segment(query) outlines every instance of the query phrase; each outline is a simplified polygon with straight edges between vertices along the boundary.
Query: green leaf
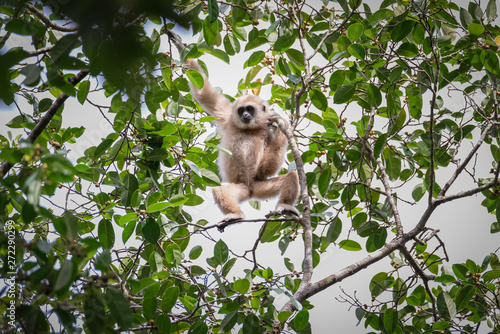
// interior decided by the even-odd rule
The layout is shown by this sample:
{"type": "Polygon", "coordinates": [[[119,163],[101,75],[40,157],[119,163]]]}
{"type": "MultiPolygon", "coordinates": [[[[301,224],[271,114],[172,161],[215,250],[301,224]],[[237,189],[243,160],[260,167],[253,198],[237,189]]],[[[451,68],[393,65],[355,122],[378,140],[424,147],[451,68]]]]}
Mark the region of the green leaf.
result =
{"type": "Polygon", "coordinates": [[[483,50],[481,54],[481,61],[485,68],[490,72],[496,75],[500,75],[499,60],[497,55],[494,51],[490,50],[483,50]]]}
{"type": "Polygon", "coordinates": [[[464,8],[460,8],[460,19],[461,23],[464,27],[468,27],[472,22],[473,24],[473,18],[469,12],[465,9],[464,8]]]}
{"type": "Polygon", "coordinates": [[[345,71],[343,70],[336,70],[331,76],[329,80],[329,86],[332,91],[336,91],[338,87],[342,85],[344,83],[345,79],[345,71]]]}
{"type": "Polygon", "coordinates": [[[264,270],[263,270],[261,274],[263,278],[267,280],[272,278],[274,274],[272,268],[269,267],[264,270]]]}
{"type": "Polygon", "coordinates": [[[500,270],[490,270],[492,271],[485,272],[482,276],[484,282],[488,282],[492,280],[500,278],[500,270]]]}
{"type": "Polygon", "coordinates": [[[387,229],[383,228],[379,228],[374,232],[369,235],[367,240],[366,243],[366,250],[370,253],[375,251],[381,248],[385,245],[387,237],[387,229]]]}
{"type": "Polygon", "coordinates": [[[471,299],[474,297],[475,293],[475,288],[472,286],[465,286],[457,293],[456,300],[457,310],[459,311],[465,308],[471,299]]]}
{"type": "Polygon", "coordinates": [[[328,103],[326,98],[324,94],[318,89],[313,89],[309,91],[309,96],[313,105],[317,108],[322,111],[326,110],[328,106],[328,103]]]}
{"type": "Polygon", "coordinates": [[[143,314],[146,319],[153,319],[156,313],[158,305],[158,292],[160,288],[160,284],[158,283],[154,283],[146,289],[144,293],[143,306],[143,314]]]}
{"type": "Polygon", "coordinates": [[[224,48],[227,54],[232,56],[240,52],[241,48],[240,44],[238,40],[234,34],[230,33],[228,33],[224,38],[224,48]]]}
{"type": "Polygon", "coordinates": [[[249,58],[245,63],[244,68],[251,67],[252,67],[259,64],[264,58],[265,56],[265,52],[263,51],[255,51],[249,58]]]}
{"type": "Polygon", "coordinates": [[[95,264],[95,269],[98,270],[103,271],[101,272],[105,273],[109,271],[109,267],[111,264],[111,255],[109,250],[107,249],[103,249],[102,253],[96,257],[95,264]]]}
{"type": "Polygon", "coordinates": [[[162,271],[164,267],[163,263],[163,259],[158,252],[155,251],[150,254],[148,263],[149,263],[151,271],[154,272],[160,272],[162,271]]]}
{"type": "Polygon", "coordinates": [[[201,74],[197,71],[193,69],[190,69],[186,71],[186,75],[191,83],[192,83],[194,87],[198,89],[202,89],[204,85],[204,79],[202,74],[201,74]]]}
{"type": "MultiPolygon", "coordinates": [[[[286,268],[292,273],[295,268],[294,264],[293,264],[289,258],[284,258],[284,263],[286,268]]],[[[285,237],[283,238],[288,238],[286,237],[285,237]]]]}
{"type": "Polygon", "coordinates": [[[278,319],[280,323],[282,323],[286,321],[293,313],[292,311],[283,311],[278,314],[278,319]]]}
{"type": "Polygon", "coordinates": [[[201,254],[203,250],[202,246],[198,245],[196,245],[196,246],[192,248],[189,254],[189,258],[192,260],[194,260],[198,258],[201,254]]]}
{"type": "Polygon", "coordinates": [[[369,102],[373,107],[377,107],[381,104],[382,100],[382,96],[380,91],[378,87],[374,85],[370,84],[368,87],[367,92],[369,102]]]}
{"type": "Polygon", "coordinates": [[[353,240],[344,240],[339,242],[339,247],[346,250],[351,251],[358,251],[362,249],[362,248],[359,243],[353,240]]]}
{"type": "Polygon", "coordinates": [[[115,235],[112,222],[110,220],[106,219],[102,219],[99,224],[98,228],[98,232],[99,240],[103,248],[105,248],[109,249],[113,248],[115,239],[115,235]]]}
{"type": "Polygon", "coordinates": [[[486,10],[485,12],[488,19],[493,20],[498,16],[497,8],[496,4],[496,0],[490,0],[487,5],[486,10]]]}
{"type": "Polygon", "coordinates": [[[133,233],[136,227],[136,222],[135,220],[133,221],[128,222],[123,231],[122,236],[122,240],[124,244],[125,244],[133,233]]]}
{"type": "Polygon", "coordinates": [[[25,76],[25,78],[22,83],[23,84],[29,87],[35,86],[39,83],[40,79],[40,73],[41,73],[43,69],[39,66],[34,64],[29,64],[22,68],[20,72],[21,74],[25,76]]]}
{"type": "Polygon", "coordinates": [[[299,311],[295,317],[294,320],[294,326],[296,330],[300,332],[302,330],[307,326],[309,319],[309,313],[308,311],[303,309],[304,310],[299,311]]]}
{"type": "Polygon", "coordinates": [[[249,313],[245,318],[244,323],[243,321],[242,332],[244,334],[258,334],[260,331],[260,323],[259,319],[255,314],[251,313],[249,313]]]}
{"type": "Polygon", "coordinates": [[[443,291],[438,295],[437,300],[437,308],[439,312],[439,313],[443,318],[447,320],[451,320],[455,317],[457,312],[455,304],[452,298],[449,294],[448,292],[443,291]]]}
{"type": "Polygon", "coordinates": [[[170,317],[168,314],[161,314],[157,316],[155,320],[155,326],[159,327],[158,328],[158,333],[162,334],[167,333],[171,333],[170,328],[171,328],[171,324],[170,317]]]}
{"type": "Polygon", "coordinates": [[[383,154],[386,167],[386,171],[391,181],[392,180],[397,180],[401,171],[401,158],[394,152],[393,152],[391,148],[387,147],[383,150],[383,154]]]}
{"type": "Polygon", "coordinates": [[[380,272],[374,276],[370,282],[369,287],[372,297],[375,297],[379,295],[384,291],[388,289],[393,286],[395,281],[393,277],[384,272],[380,272]]]}
{"type": "Polygon", "coordinates": [[[391,39],[395,42],[399,42],[403,40],[412,30],[414,25],[413,21],[405,20],[396,25],[392,31],[391,34],[391,39]]]}
{"type": "Polygon", "coordinates": [[[303,52],[301,52],[295,49],[291,49],[291,48],[286,51],[286,52],[292,64],[300,70],[303,71],[305,67],[304,64],[304,56],[303,52]]]}
{"type": "Polygon", "coordinates": [[[113,317],[116,321],[121,330],[125,331],[130,328],[132,324],[133,314],[128,301],[125,298],[123,294],[120,290],[114,288],[108,287],[106,290],[106,302],[113,317]]]}
{"type": "Polygon", "coordinates": [[[398,321],[398,313],[395,309],[389,308],[384,313],[384,326],[387,332],[387,333],[391,334],[394,333],[397,327],[398,321]]]}
{"type": "Polygon", "coordinates": [[[255,48],[268,42],[268,39],[264,37],[261,36],[254,39],[250,39],[250,41],[246,44],[245,49],[245,51],[248,51],[255,48]]]}
{"type": "Polygon", "coordinates": [[[359,23],[355,23],[351,25],[350,25],[347,30],[347,37],[353,42],[357,41],[363,34],[364,30],[364,28],[363,24],[359,23]]]}
{"type": "Polygon", "coordinates": [[[350,44],[347,49],[350,54],[356,58],[364,61],[366,56],[366,52],[364,47],[362,45],[358,44],[350,44]]]}
{"type": "Polygon", "coordinates": [[[138,183],[137,179],[133,174],[127,173],[123,179],[123,186],[121,194],[121,200],[124,206],[130,206],[132,197],[134,192],[138,189],[138,183]]]}
{"type": "Polygon", "coordinates": [[[217,265],[221,265],[225,263],[227,260],[229,255],[229,251],[227,245],[221,240],[219,240],[214,247],[214,258],[215,260],[217,265]]]}
{"type": "Polygon", "coordinates": [[[203,36],[205,41],[208,45],[212,45],[218,35],[219,31],[219,25],[217,21],[211,22],[210,18],[208,16],[203,22],[202,24],[203,28],[203,36]]]}
{"type": "Polygon", "coordinates": [[[97,160],[99,158],[109,149],[114,142],[114,140],[112,139],[106,139],[100,143],[96,148],[93,154],[93,158],[97,160]]]}
{"type": "Polygon", "coordinates": [[[372,27],[377,25],[380,21],[384,20],[394,15],[394,13],[392,10],[385,8],[381,8],[381,9],[375,12],[371,17],[369,21],[369,22],[372,27]]]}
{"type": "Polygon", "coordinates": [[[482,34],[485,30],[484,26],[480,24],[474,23],[472,23],[468,25],[468,30],[471,35],[478,36],[482,34]]]}
{"type": "Polygon", "coordinates": [[[500,222],[493,222],[490,228],[490,233],[492,234],[500,232],[500,222]]]}
{"type": "Polygon", "coordinates": [[[149,218],[150,219],[146,219],[146,221],[142,227],[142,233],[145,239],[150,243],[154,245],[155,245],[158,240],[160,236],[160,228],[157,222],[153,219],[149,218]]]}
{"type": "Polygon", "coordinates": [[[342,104],[347,102],[351,99],[355,92],[355,86],[352,84],[342,85],[335,93],[334,98],[334,103],[338,104],[342,104]]]}
{"type": "Polygon", "coordinates": [[[402,44],[401,45],[397,50],[396,52],[399,56],[411,58],[417,56],[419,52],[418,48],[415,44],[407,42],[402,44]]]}
{"type": "Polygon", "coordinates": [[[243,294],[247,293],[250,288],[251,283],[250,282],[248,279],[242,279],[235,281],[233,284],[233,290],[241,294],[243,294]]]}
{"type": "Polygon", "coordinates": [[[232,311],[225,316],[221,323],[220,328],[224,333],[229,333],[236,323],[237,322],[239,313],[236,311],[232,311]]]}
{"type": "Polygon", "coordinates": [[[175,305],[179,296],[180,292],[180,291],[179,287],[175,286],[167,288],[163,294],[161,301],[161,309],[165,314],[170,312],[171,310],[175,305]]]}
{"type": "Polygon", "coordinates": [[[321,195],[325,196],[326,193],[329,188],[330,182],[332,178],[332,169],[330,168],[326,168],[320,175],[318,181],[318,189],[321,195]]]}
{"type": "Polygon", "coordinates": [[[41,100],[38,107],[38,112],[41,113],[42,113],[48,110],[52,104],[53,102],[53,100],[49,98],[45,98],[41,100]]]}
{"type": "Polygon", "coordinates": [[[468,269],[465,265],[461,264],[453,264],[452,267],[452,269],[456,277],[462,280],[464,280],[467,278],[466,276],[469,270],[468,269]]]}
{"type": "Polygon", "coordinates": [[[78,85],[77,97],[77,101],[78,100],[80,104],[84,104],[88,95],[90,88],[90,81],[87,80],[82,82],[78,85]]]}
{"type": "Polygon", "coordinates": [[[102,294],[97,288],[91,287],[93,288],[88,289],[86,295],[84,299],[85,305],[84,304],[85,323],[88,328],[89,332],[94,333],[103,333],[104,331],[106,316],[102,294]]]}
{"type": "Polygon", "coordinates": [[[277,221],[273,221],[275,222],[268,222],[263,233],[260,242],[262,243],[271,242],[276,239],[274,238],[276,234],[279,230],[281,226],[281,222],[277,221]]]}
{"type": "Polygon", "coordinates": [[[58,63],[64,60],[64,58],[68,57],[69,53],[76,47],[78,40],[78,34],[69,34],[62,37],[53,47],[50,52],[53,63],[58,63]]]}
{"type": "Polygon", "coordinates": [[[374,150],[374,154],[375,158],[378,158],[383,149],[386,145],[387,135],[389,134],[385,133],[381,135],[377,139],[375,143],[374,150]]]}
{"type": "Polygon", "coordinates": [[[496,207],[496,213],[495,211],[497,221],[500,221],[500,202],[499,202],[496,207]]]}
{"type": "Polygon", "coordinates": [[[219,11],[217,0],[208,0],[208,13],[209,21],[212,23],[216,21],[218,17],[219,11]]]}
{"type": "Polygon", "coordinates": [[[70,284],[73,280],[73,262],[69,260],[65,259],[62,264],[54,286],[54,291],[58,292],[62,290],[66,290],[69,286],[70,284]]]}
{"type": "Polygon", "coordinates": [[[157,203],[154,203],[150,205],[146,208],[146,212],[149,213],[161,212],[167,208],[173,206],[168,202],[161,202],[157,203]]]}
{"type": "Polygon", "coordinates": [[[294,34],[289,34],[291,35],[285,35],[278,37],[273,47],[274,51],[281,52],[285,51],[291,47],[294,43],[296,38],[294,34]]]}
{"type": "Polygon", "coordinates": [[[79,226],[79,220],[68,211],[66,211],[62,219],[60,218],[54,219],[53,223],[55,228],[57,232],[59,232],[61,236],[67,240],[71,241],[75,240],[78,236],[79,226]]]}
{"type": "Polygon", "coordinates": [[[6,31],[20,35],[24,35],[28,36],[31,35],[31,31],[29,27],[29,23],[25,20],[21,19],[17,19],[13,18],[15,19],[8,20],[5,26],[6,31]]]}
{"type": "Polygon", "coordinates": [[[415,42],[416,43],[420,45],[424,43],[425,37],[425,28],[420,24],[415,24],[413,29],[412,34],[413,39],[415,42]]]}
{"type": "Polygon", "coordinates": [[[426,187],[424,183],[422,183],[415,186],[412,192],[412,196],[415,201],[418,202],[423,197],[426,192],[426,187]]]}

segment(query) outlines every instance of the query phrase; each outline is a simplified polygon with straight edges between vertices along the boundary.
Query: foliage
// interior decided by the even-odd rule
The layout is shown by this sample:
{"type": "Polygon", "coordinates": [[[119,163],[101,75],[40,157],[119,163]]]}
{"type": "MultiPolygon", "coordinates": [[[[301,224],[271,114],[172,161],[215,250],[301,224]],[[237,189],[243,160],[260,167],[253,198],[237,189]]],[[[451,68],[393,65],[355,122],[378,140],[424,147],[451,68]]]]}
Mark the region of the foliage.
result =
{"type": "Polygon", "coordinates": [[[386,0],[375,6],[355,0],[338,0],[320,5],[302,1],[200,0],[152,1],[5,1],[0,7],[0,99],[20,113],[8,122],[11,132],[1,135],[0,238],[1,274],[9,288],[1,290],[2,329],[12,332],[101,332],[146,331],[165,333],[220,333],[238,330],[244,333],[291,331],[307,334],[314,329],[309,298],[382,259],[390,259],[392,266],[367,282],[372,302],[348,297],[359,321],[370,331],[388,333],[475,332],[485,322],[491,332],[500,333],[500,262],[494,248],[480,264],[468,259],[448,266],[446,249],[438,230],[426,225],[436,208],[480,193],[484,198],[482,204],[492,215],[491,233],[500,232],[498,101],[500,28],[495,23],[497,8],[494,0],[482,6],[472,1],[465,8],[446,0],[386,0]],[[206,136],[210,120],[189,94],[189,80],[196,86],[203,84],[197,73],[183,71],[180,60],[189,57],[209,62],[209,54],[229,63],[230,57],[244,57],[246,76],[240,80],[238,96],[248,91],[262,92],[276,108],[281,108],[291,118],[289,168],[296,168],[301,180],[300,221],[277,217],[265,220],[253,248],[244,254],[232,253],[222,235],[211,237],[216,225],[195,209],[203,203],[202,191],[220,183],[217,173],[218,136],[206,136]],[[88,146],[80,156],[70,159],[71,150],[87,136],[88,128],[65,126],[70,102],[81,104],[80,113],[96,108],[110,127],[97,144],[88,146]],[[275,245],[274,259],[285,255],[290,244],[303,240],[304,259],[284,259],[286,274],[264,265],[258,249],[264,242],[275,245]],[[329,276],[313,281],[312,275],[331,248],[340,254],[359,250],[358,260],[346,268],[334,268],[329,276]],[[188,45],[183,55],[172,54],[166,32],[188,26],[198,41],[188,45]],[[421,208],[420,217],[408,216],[403,208],[414,204],[421,208]],[[452,186],[465,179],[473,186],[457,191],[452,186]],[[193,237],[202,235],[210,247],[192,242],[193,237]],[[279,295],[289,296],[284,307],[276,302],[279,295]],[[246,267],[241,272],[234,269],[236,261],[246,267]]]}

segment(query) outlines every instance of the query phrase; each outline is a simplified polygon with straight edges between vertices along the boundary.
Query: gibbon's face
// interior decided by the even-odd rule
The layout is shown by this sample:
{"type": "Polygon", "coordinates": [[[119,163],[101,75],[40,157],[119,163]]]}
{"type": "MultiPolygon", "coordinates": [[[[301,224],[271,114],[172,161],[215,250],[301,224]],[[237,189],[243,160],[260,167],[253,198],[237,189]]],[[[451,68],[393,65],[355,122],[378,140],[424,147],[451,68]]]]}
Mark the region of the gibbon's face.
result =
{"type": "Polygon", "coordinates": [[[267,103],[258,97],[249,95],[250,96],[244,96],[240,98],[234,103],[233,108],[233,120],[236,126],[240,128],[245,128],[249,129],[262,127],[265,123],[267,125],[268,111],[267,103]]]}

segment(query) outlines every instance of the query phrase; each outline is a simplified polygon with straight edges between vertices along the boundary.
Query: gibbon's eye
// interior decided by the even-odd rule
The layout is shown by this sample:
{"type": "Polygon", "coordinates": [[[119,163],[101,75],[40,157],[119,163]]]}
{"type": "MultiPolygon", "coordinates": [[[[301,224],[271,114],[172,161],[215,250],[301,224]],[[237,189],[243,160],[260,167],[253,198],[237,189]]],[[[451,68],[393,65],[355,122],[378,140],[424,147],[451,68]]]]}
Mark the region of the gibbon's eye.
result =
{"type": "Polygon", "coordinates": [[[252,106],[248,106],[244,109],[249,112],[254,112],[255,108],[252,106]]]}
{"type": "Polygon", "coordinates": [[[244,108],[243,107],[239,107],[238,110],[238,114],[240,115],[244,112],[244,108]]]}

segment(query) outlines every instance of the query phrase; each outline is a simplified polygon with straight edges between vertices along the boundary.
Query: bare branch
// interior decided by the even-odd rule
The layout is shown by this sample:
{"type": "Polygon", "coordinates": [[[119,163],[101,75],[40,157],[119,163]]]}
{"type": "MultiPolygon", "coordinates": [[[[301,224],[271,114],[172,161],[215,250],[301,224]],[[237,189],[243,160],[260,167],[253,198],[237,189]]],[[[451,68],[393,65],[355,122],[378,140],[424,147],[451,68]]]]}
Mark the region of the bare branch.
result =
{"type": "MultiPolygon", "coordinates": [[[[39,136],[48,125],[60,107],[62,106],[69,96],[62,92],[59,96],[49,108],[44,115],[33,129],[28,135],[27,139],[30,143],[34,143],[39,136]]],[[[75,85],[85,78],[89,72],[82,70],[72,78],[69,79],[71,84],[75,85]]],[[[0,178],[6,176],[9,171],[13,166],[12,164],[6,161],[0,166],[0,178]]]]}
{"type": "Polygon", "coordinates": [[[55,30],[61,31],[64,32],[74,32],[78,30],[78,27],[64,26],[59,25],[51,21],[49,17],[48,17],[41,11],[36,8],[36,7],[29,3],[26,3],[27,8],[37,16],[43,22],[49,27],[55,30]]]}
{"type": "MultiPolygon", "coordinates": [[[[494,123],[489,123],[482,132],[480,137],[478,141],[474,146],[465,159],[462,164],[458,166],[454,173],[448,181],[443,187],[437,198],[437,200],[443,203],[443,199],[446,193],[454,182],[455,182],[458,177],[463,171],[483,143],[488,133],[492,127],[494,123]]],[[[466,196],[461,196],[464,197],[466,196]]]]}
{"type": "Polygon", "coordinates": [[[304,259],[303,278],[297,292],[298,293],[306,287],[310,282],[312,277],[313,269],[312,261],[313,257],[312,248],[312,232],[313,230],[310,221],[310,207],[307,184],[304,166],[302,161],[301,156],[291,130],[285,126],[284,122],[277,122],[281,130],[287,137],[289,146],[292,151],[296,165],[301,189],[301,194],[303,209],[302,218],[300,221],[304,230],[304,259]]]}
{"type": "Polygon", "coordinates": [[[369,155],[371,160],[375,161],[380,171],[380,178],[384,186],[385,191],[385,195],[393,213],[397,231],[398,236],[403,236],[403,228],[400,214],[396,204],[394,200],[394,196],[389,181],[385,166],[383,164],[380,159],[376,159],[373,151],[367,140],[369,133],[373,126],[373,120],[375,116],[376,112],[375,108],[372,108],[369,123],[365,131],[365,135],[363,139],[363,145],[369,155]]]}

